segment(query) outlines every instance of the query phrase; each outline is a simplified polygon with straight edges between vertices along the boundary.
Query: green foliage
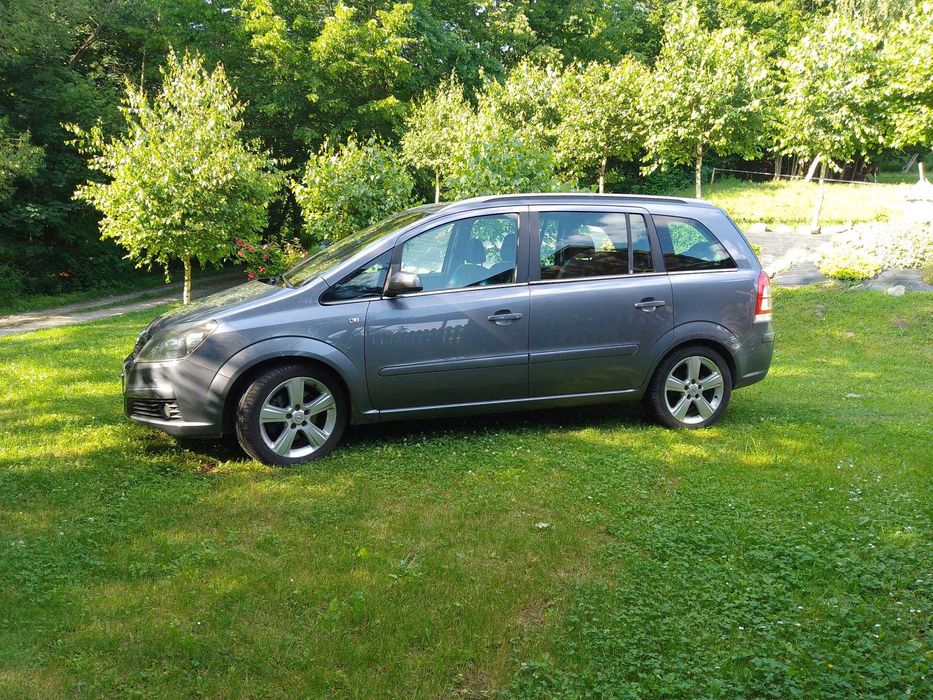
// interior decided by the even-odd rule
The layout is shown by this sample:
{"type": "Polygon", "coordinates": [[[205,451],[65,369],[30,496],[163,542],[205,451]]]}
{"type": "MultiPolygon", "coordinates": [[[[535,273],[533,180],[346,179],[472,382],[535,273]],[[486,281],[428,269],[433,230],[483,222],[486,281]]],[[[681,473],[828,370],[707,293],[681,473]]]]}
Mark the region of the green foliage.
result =
{"type": "Polygon", "coordinates": [[[412,204],[413,180],[394,150],[374,137],[361,141],[352,135],[346,143],[335,149],[327,143],[309,160],[301,182],[294,185],[294,194],[304,214],[306,231],[314,241],[332,241],[341,239],[391,214],[402,210],[412,204]]]}
{"type": "Polygon", "coordinates": [[[811,159],[820,155],[824,159],[845,161],[858,153],[865,153],[882,141],[884,124],[881,76],[878,57],[879,40],[876,35],[840,15],[832,15],[824,21],[818,21],[778,65],[783,78],[780,109],[780,143],[783,151],[811,159]]]}
{"type": "Polygon", "coordinates": [[[701,24],[697,7],[692,5],[682,9],[666,27],[664,42],[647,90],[646,148],[651,167],[694,163],[696,167],[696,196],[700,196],[700,179],[703,154],[707,151],[750,158],[759,152],[769,110],[768,73],[763,54],[754,38],[738,25],[708,31],[701,24]]]}
{"type": "Polygon", "coordinates": [[[4,117],[0,119],[0,202],[10,197],[13,190],[13,182],[17,179],[32,179],[38,172],[44,161],[44,153],[43,149],[32,144],[29,132],[15,133],[9,128],[9,120],[4,117]]]}
{"type": "Polygon", "coordinates": [[[883,54],[884,76],[884,90],[891,143],[896,146],[932,145],[933,139],[933,51],[933,1],[916,2],[915,9],[892,30],[886,41],[883,54]]]}
{"type": "Polygon", "coordinates": [[[597,179],[599,193],[603,191],[608,158],[632,160],[644,145],[643,97],[648,84],[648,70],[635,59],[626,57],[616,65],[594,63],[573,66],[563,74],[557,100],[559,123],[557,130],[557,158],[569,172],[590,181],[597,179]]]}
{"type": "Polygon", "coordinates": [[[445,188],[454,199],[496,194],[557,191],[565,190],[574,185],[560,176],[557,160],[552,152],[541,147],[538,140],[533,137],[520,135],[498,120],[496,112],[479,112],[464,135],[464,145],[456,152],[450,173],[445,182],[445,188]]]}
{"type": "Polygon", "coordinates": [[[324,123],[335,125],[329,131],[331,136],[344,135],[350,130],[359,133],[390,133],[401,125],[405,109],[397,93],[403,92],[411,77],[411,66],[404,53],[413,40],[405,36],[409,28],[412,4],[394,4],[387,10],[376,10],[372,19],[360,19],[358,10],[341,3],[337,4],[333,15],[325,19],[318,36],[310,45],[310,56],[317,67],[314,92],[311,99],[324,123]]]}
{"type": "Polygon", "coordinates": [[[836,236],[821,252],[820,269],[829,277],[840,279],[866,279],[874,276],[884,269],[920,269],[933,262],[933,226],[918,224],[898,224],[876,225],[859,225],[851,231],[836,236]]]}
{"type": "Polygon", "coordinates": [[[922,269],[922,281],[928,285],[933,285],[933,262],[927,262],[922,269]]]}
{"type": "Polygon", "coordinates": [[[254,243],[244,240],[236,240],[235,259],[247,270],[247,278],[251,280],[257,278],[278,276],[290,269],[303,259],[307,253],[301,245],[299,238],[281,242],[275,241],[264,243],[254,243]]]}
{"type": "Polygon", "coordinates": [[[425,168],[433,173],[435,181],[435,201],[440,201],[440,185],[452,168],[474,113],[464,94],[463,87],[454,75],[432,93],[426,95],[413,108],[406,120],[406,130],[401,142],[403,155],[407,163],[417,168],[425,168]]]}
{"type": "Polygon", "coordinates": [[[76,195],[102,211],[101,234],[118,242],[139,265],[161,264],[166,267],[171,259],[179,259],[185,264],[187,301],[191,258],[203,263],[216,263],[232,254],[236,238],[253,239],[266,223],[266,205],[281,183],[271,160],[240,140],[242,109],[220,66],[208,74],[199,56],[176,57],[172,52],[164,71],[162,88],[153,101],[130,84],[122,109],[126,130],[108,138],[99,124],[87,132],[72,124],[71,128],[82,150],[91,155],[90,167],[107,177],[103,182],[91,181],[77,189],[76,195]]]}
{"type": "Polygon", "coordinates": [[[872,278],[882,271],[883,267],[878,261],[873,259],[863,252],[852,248],[837,249],[821,258],[818,266],[821,272],[829,278],[843,280],[863,280],[872,278]]]}

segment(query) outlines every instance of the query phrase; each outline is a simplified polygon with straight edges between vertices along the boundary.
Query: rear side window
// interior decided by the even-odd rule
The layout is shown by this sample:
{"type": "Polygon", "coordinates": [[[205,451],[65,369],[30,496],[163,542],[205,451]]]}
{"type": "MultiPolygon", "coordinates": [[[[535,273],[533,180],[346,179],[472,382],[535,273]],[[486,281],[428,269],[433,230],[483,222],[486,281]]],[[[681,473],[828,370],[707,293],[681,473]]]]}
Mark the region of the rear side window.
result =
{"type": "Polygon", "coordinates": [[[654,271],[647,227],[644,217],[638,214],[619,212],[539,212],[540,254],[540,275],[542,280],[612,276],[654,271]]]}
{"type": "Polygon", "coordinates": [[[735,269],[737,267],[734,261],[724,247],[711,231],[699,222],[691,219],[669,216],[654,216],[653,218],[660,242],[667,271],[735,269]]]}

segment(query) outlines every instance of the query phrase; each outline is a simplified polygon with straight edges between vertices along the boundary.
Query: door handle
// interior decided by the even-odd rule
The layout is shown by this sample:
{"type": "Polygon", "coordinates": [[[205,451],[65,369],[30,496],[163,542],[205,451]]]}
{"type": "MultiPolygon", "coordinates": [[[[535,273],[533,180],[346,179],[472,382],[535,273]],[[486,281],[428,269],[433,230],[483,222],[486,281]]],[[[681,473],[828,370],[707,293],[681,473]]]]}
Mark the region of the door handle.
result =
{"type": "Polygon", "coordinates": [[[498,311],[494,314],[488,316],[489,321],[502,325],[509,323],[514,320],[518,320],[522,318],[522,313],[513,313],[507,310],[501,310],[503,311],[498,311]]]}
{"type": "Polygon", "coordinates": [[[649,312],[653,312],[657,308],[665,305],[665,300],[660,300],[647,299],[634,304],[634,308],[649,312]]]}

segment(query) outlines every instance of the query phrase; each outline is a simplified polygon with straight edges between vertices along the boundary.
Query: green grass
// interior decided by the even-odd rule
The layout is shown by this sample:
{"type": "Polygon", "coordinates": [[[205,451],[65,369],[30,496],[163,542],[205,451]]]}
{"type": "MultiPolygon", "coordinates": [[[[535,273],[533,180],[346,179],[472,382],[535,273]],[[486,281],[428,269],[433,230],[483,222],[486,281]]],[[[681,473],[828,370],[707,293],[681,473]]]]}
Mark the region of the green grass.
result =
{"type": "MultiPolygon", "coordinates": [[[[798,180],[760,183],[733,179],[718,179],[711,185],[704,183],[703,197],[717,206],[723,207],[739,225],[746,226],[757,222],[782,223],[793,225],[810,224],[818,188],[817,182],[806,183],[798,180]]],[[[826,183],[821,223],[825,225],[878,221],[897,220],[901,217],[904,202],[903,195],[910,189],[910,185],[826,183]]],[[[693,186],[677,192],[679,196],[694,197],[693,186]]]]}
{"type": "Polygon", "coordinates": [[[135,695],[184,696],[475,697],[498,692],[521,697],[855,697],[928,697],[933,649],[933,497],[931,296],[910,293],[900,298],[836,288],[777,292],[777,355],[769,379],[737,393],[725,421],[709,431],[670,432],[643,422],[635,409],[606,407],[351,429],[346,446],[321,463],[282,472],[232,457],[214,444],[191,450],[121,417],[118,365],[151,312],[0,340],[0,689],[0,697],[135,695]]]}

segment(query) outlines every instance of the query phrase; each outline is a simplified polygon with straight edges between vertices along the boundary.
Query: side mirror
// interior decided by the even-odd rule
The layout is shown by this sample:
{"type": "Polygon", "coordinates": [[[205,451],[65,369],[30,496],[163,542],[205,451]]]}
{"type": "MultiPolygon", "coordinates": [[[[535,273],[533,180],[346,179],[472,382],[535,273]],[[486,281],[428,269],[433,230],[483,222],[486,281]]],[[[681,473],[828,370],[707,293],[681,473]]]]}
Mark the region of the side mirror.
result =
{"type": "Polygon", "coordinates": [[[417,274],[401,272],[396,272],[390,279],[384,294],[389,297],[394,297],[403,294],[423,291],[423,286],[419,276],[417,274]]]}

